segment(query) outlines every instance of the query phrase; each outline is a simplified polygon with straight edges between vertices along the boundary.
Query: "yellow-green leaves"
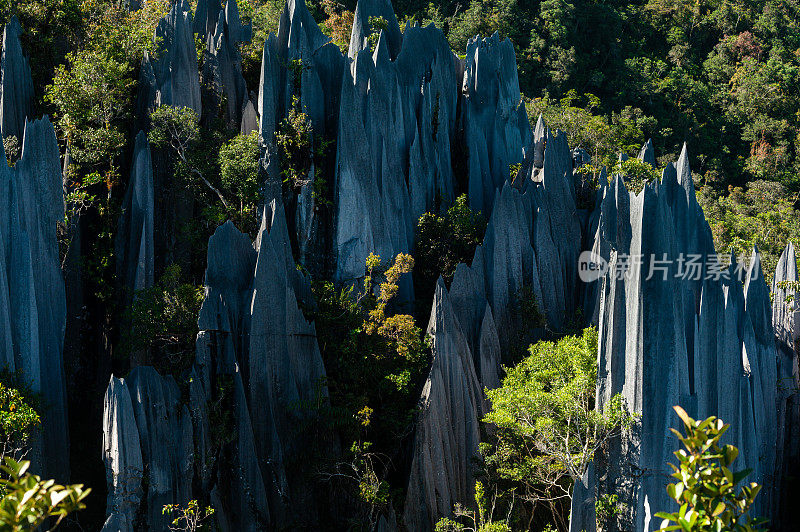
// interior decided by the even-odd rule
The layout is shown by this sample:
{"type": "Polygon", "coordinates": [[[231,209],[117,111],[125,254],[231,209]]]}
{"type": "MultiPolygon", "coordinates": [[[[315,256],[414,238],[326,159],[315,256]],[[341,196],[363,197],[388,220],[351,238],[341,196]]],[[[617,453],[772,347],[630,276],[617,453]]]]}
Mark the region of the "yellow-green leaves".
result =
{"type": "Polygon", "coordinates": [[[684,447],[674,453],[680,464],[670,464],[674,472],[672,476],[679,482],[669,484],[666,489],[668,495],[680,505],[680,509],[675,513],[659,512],[655,516],[662,519],[660,531],[681,530],[688,532],[725,531],[746,532],[764,530],[765,521],[751,518],[749,511],[760,489],[759,485],[752,483],[748,486],[744,486],[736,494],[736,486],[749,474],[750,470],[734,472],[729,468],[738,455],[738,449],[731,445],[720,446],[719,441],[729,426],[719,419],[712,416],[702,421],[694,420],[679,405],[673,408],[684,425],[685,435],[672,429],[684,447]]]}

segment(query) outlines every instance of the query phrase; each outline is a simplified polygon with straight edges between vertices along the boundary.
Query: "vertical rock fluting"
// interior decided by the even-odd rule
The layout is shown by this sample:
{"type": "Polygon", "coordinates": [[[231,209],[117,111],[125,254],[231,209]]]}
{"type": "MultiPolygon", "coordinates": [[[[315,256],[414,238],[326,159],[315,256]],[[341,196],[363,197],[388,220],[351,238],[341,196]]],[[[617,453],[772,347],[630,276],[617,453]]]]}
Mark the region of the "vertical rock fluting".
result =
{"type": "MultiPolygon", "coordinates": [[[[778,425],[778,443],[775,470],[783,475],[775,479],[782,496],[778,502],[795,500],[798,495],[796,483],[791,480],[800,474],[800,448],[796,442],[800,440],[800,373],[798,367],[798,336],[800,336],[800,311],[798,311],[798,279],[796,255],[794,245],[790,242],[784,250],[777,264],[772,286],[772,321],[777,341],[778,363],[778,418],[787,420],[778,425]]],[[[779,522],[787,524],[794,522],[794,516],[788,504],[780,504],[779,522]]]]}
{"type": "Polygon", "coordinates": [[[214,31],[206,36],[206,44],[203,67],[204,73],[204,82],[211,96],[214,109],[224,102],[223,112],[227,125],[234,130],[241,127],[244,108],[249,102],[246,84],[241,72],[241,60],[237,46],[241,35],[241,28],[239,27],[238,10],[232,12],[231,17],[235,16],[235,20],[227,18],[226,11],[220,10],[214,31]]]}
{"type": "Polygon", "coordinates": [[[108,488],[108,496],[106,505],[108,516],[103,532],[132,531],[142,494],[142,481],[144,469],[138,431],[129,389],[124,379],[117,379],[112,377],[104,397],[103,442],[103,459],[106,469],[106,481],[108,488]]]}
{"type": "MultiPolygon", "coordinates": [[[[282,123],[294,111],[296,120],[302,112],[311,123],[311,163],[306,174],[299,176],[301,183],[293,183],[290,200],[286,202],[288,224],[297,249],[299,262],[315,275],[326,273],[332,268],[331,252],[332,214],[330,206],[334,191],[334,155],[326,147],[336,140],[344,59],[339,49],[319,28],[302,0],[290,0],[282,12],[277,35],[271,33],[264,45],[258,104],[260,137],[269,154],[276,154],[276,133],[290,133],[282,123]]],[[[274,164],[270,178],[281,180],[279,164],[274,164]]],[[[278,163],[277,154],[273,161],[278,163]]]]}
{"type": "MultiPolygon", "coordinates": [[[[156,28],[154,38],[158,48],[153,58],[145,54],[140,77],[139,92],[137,106],[138,118],[142,119],[147,116],[147,110],[162,105],[191,108],[199,117],[202,112],[197,56],[192,28],[192,16],[189,3],[185,0],[181,0],[174,3],[166,17],[161,20],[156,28]]],[[[216,23],[221,8],[214,12],[214,23],[216,23]]],[[[214,33],[214,26],[206,33],[214,33]]]]}
{"type": "Polygon", "coordinates": [[[430,323],[427,332],[433,339],[433,363],[420,400],[420,411],[405,505],[404,524],[408,530],[432,530],[439,517],[450,515],[455,503],[467,503],[473,500],[474,480],[473,461],[477,457],[480,438],[479,421],[485,412],[484,395],[474,370],[472,355],[449,298],[447,290],[441,278],[437,284],[430,323]]]}
{"type": "MultiPolygon", "coordinates": [[[[665,488],[677,441],[668,432],[680,424],[671,407],[677,403],[697,418],[717,415],[732,426],[725,439],[740,448],[739,466],[754,469],[752,479],[766,486],[756,512],[770,516],[776,504],[776,477],[777,433],[784,420],[776,411],[778,370],[773,332],[769,293],[761,271],[758,253],[754,250],[747,270],[731,256],[731,264],[715,253],[710,230],[695,197],[685,146],[677,163],[666,166],[660,181],[647,184],[640,194],[629,194],[621,177],[616,175],[604,196],[593,250],[608,262],[608,270],[600,280],[598,403],[601,407],[615,394],[620,393],[630,410],[642,416],[632,432],[614,443],[600,465],[594,466],[573,505],[571,530],[594,530],[594,521],[582,518],[589,515],[597,493],[616,493],[629,504],[620,529],[650,530],[655,512],[673,509],[665,488]]],[[[640,156],[645,161],[653,159],[646,144],[640,156]]]]}
{"type": "Polygon", "coordinates": [[[468,189],[471,208],[489,215],[492,209],[495,192],[511,179],[513,165],[521,163],[525,154],[524,149],[530,145],[533,137],[524,104],[520,93],[514,48],[509,39],[503,39],[496,33],[487,39],[473,38],[467,45],[462,91],[464,142],[468,155],[468,189]]]}
{"type": "MultiPolygon", "coordinates": [[[[341,92],[341,109],[337,141],[335,242],[334,248],[337,258],[335,279],[348,283],[363,276],[365,259],[371,251],[385,258],[413,250],[415,225],[425,211],[434,212],[451,203],[455,195],[455,185],[451,159],[451,148],[456,139],[459,68],[457,61],[441,31],[431,25],[424,28],[408,24],[396,59],[392,60],[388,32],[381,32],[373,55],[359,53],[345,71],[341,92]]],[[[401,298],[407,300],[413,298],[410,286],[401,286],[401,298]]]]}
{"type": "Polygon", "coordinates": [[[22,148],[22,156],[13,169],[7,168],[4,155],[0,160],[0,186],[2,247],[4,247],[5,275],[0,271],[0,282],[5,276],[10,334],[5,334],[3,339],[7,368],[21,370],[34,391],[41,393],[46,410],[42,412],[42,433],[34,447],[33,458],[41,473],[65,481],[69,476],[69,466],[64,457],[69,455],[63,351],[66,317],[66,302],[57,235],[57,225],[64,220],[64,206],[60,157],[54,129],[49,120],[46,118],[26,123],[22,148]]]}
{"type": "Polygon", "coordinates": [[[24,55],[19,38],[22,32],[18,19],[14,15],[5,27],[3,34],[2,57],[2,74],[0,82],[0,128],[3,138],[14,136],[21,143],[27,120],[33,118],[33,107],[34,97],[30,66],[27,59],[24,55]]]}
{"type": "MultiPolygon", "coordinates": [[[[313,324],[305,320],[296,295],[306,281],[295,269],[282,205],[273,201],[266,209],[255,245],[229,222],[219,227],[209,242],[206,295],[200,314],[195,363],[188,376],[188,403],[184,404],[174,378],[159,376],[151,367],[139,366],[126,378],[140,444],[144,474],[142,482],[143,498],[139,512],[146,507],[143,526],[153,530],[165,530],[160,511],[164,504],[181,503],[209,493],[223,531],[253,531],[319,523],[319,513],[309,481],[299,473],[305,466],[297,460],[312,448],[309,437],[330,452],[331,441],[322,428],[301,429],[309,423],[309,412],[326,402],[325,374],[313,324]]],[[[105,418],[106,462],[116,475],[129,458],[117,440],[131,428],[118,400],[107,400],[105,418]]],[[[125,522],[126,515],[116,515],[118,486],[110,481],[109,523],[125,522]]],[[[120,380],[112,380],[106,397],[117,397],[120,380]]]]}
{"type": "Polygon", "coordinates": [[[459,264],[449,292],[441,280],[437,285],[428,333],[433,340],[434,362],[421,396],[404,517],[405,525],[412,530],[431,530],[438,519],[451,514],[455,503],[471,504],[474,478],[470,465],[477,456],[480,422],[486,410],[483,388],[499,386],[502,346],[506,347],[522,325],[512,311],[524,290],[529,290],[539,304],[550,327],[558,329],[575,310],[577,289],[577,264],[582,232],[577,219],[572,184],[572,158],[561,136],[554,135],[541,126],[549,141],[542,153],[541,172],[535,172],[533,163],[513,187],[507,182],[494,196],[492,212],[482,246],[477,247],[471,265],[459,264]],[[573,235],[568,243],[563,242],[564,235],[573,235]]]}
{"type": "Polygon", "coordinates": [[[153,175],[150,147],[145,133],[141,130],[136,137],[130,176],[122,206],[122,213],[119,220],[115,240],[115,248],[117,272],[118,279],[126,292],[125,297],[126,304],[130,303],[136,291],[152,287],[154,283],[154,198],[153,175]]]}

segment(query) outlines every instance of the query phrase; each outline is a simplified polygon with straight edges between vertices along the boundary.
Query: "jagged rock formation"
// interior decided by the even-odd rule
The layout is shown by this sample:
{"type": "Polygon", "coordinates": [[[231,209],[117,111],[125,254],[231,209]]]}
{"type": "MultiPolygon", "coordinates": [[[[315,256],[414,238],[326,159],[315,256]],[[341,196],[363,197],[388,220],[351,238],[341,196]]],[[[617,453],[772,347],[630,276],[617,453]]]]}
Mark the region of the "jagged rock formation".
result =
{"type": "Polygon", "coordinates": [[[107,532],[123,532],[137,530],[166,530],[174,518],[163,514],[162,507],[168,504],[186,504],[191,497],[192,469],[195,463],[191,419],[188,407],[181,402],[181,393],[175,380],[170,376],[162,377],[151,366],[138,366],[124,379],[112,379],[106,392],[104,415],[104,444],[103,457],[106,467],[109,488],[108,517],[103,530],[107,532]]]}
{"type": "Polygon", "coordinates": [[[68,443],[63,352],[66,312],[65,292],[57,239],[57,224],[65,219],[59,151],[53,127],[48,118],[26,123],[21,158],[13,168],[8,168],[4,154],[0,160],[0,294],[0,362],[10,370],[21,370],[34,391],[39,392],[48,408],[43,414],[41,439],[35,443],[32,459],[43,473],[66,481],[70,470],[63,456],[68,456],[68,443]]]}
{"type": "Polygon", "coordinates": [[[387,41],[386,45],[392,62],[396,59],[400,51],[403,38],[397,19],[391,4],[390,0],[359,0],[356,6],[348,53],[348,58],[355,59],[359,52],[370,48],[369,39],[376,29],[371,26],[370,18],[383,18],[386,23],[386,29],[382,31],[387,41]]]}
{"type": "Polygon", "coordinates": [[[533,135],[520,93],[514,48],[509,39],[503,39],[496,33],[489,39],[472,38],[467,46],[463,80],[463,117],[464,143],[468,153],[468,189],[471,208],[490,215],[495,193],[512,175],[512,165],[521,163],[525,154],[524,149],[532,143],[533,135]]]}
{"type": "MultiPolygon", "coordinates": [[[[782,481],[778,488],[782,494],[782,501],[795,500],[799,490],[792,481],[800,472],[800,449],[796,444],[800,436],[800,371],[798,367],[798,336],[800,332],[800,313],[797,300],[798,286],[797,262],[794,245],[790,242],[784,250],[777,264],[772,286],[772,321],[777,341],[778,361],[778,397],[777,414],[779,420],[786,419],[786,423],[779,423],[777,439],[778,443],[775,470],[783,473],[782,478],[776,479],[776,483],[782,481]]],[[[794,522],[792,511],[788,504],[781,504],[780,509],[779,522],[786,524],[794,522]]]]}
{"type": "MultiPolygon", "coordinates": [[[[740,449],[739,467],[754,469],[752,479],[768,487],[760,498],[758,512],[769,516],[775,502],[777,428],[784,421],[776,415],[777,368],[769,295],[755,250],[742,288],[743,268],[733,255],[730,267],[719,263],[711,233],[695,197],[685,146],[678,162],[667,166],[660,181],[648,184],[638,196],[628,192],[621,176],[615,176],[602,201],[594,249],[610,262],[600,287],[598,401],[601,406],[619,392],[632,411],[641,414],[641,422],[630,435],[616,442],[602,464],[581,487],[580,496],[574,499],[572,530],[595,530],[592,518],[582,522],[594,504],[594,494],[582,495],[593,485],[599,493],[617,493],[630,504],[620,529],[650,530],[655,512],[673,508],[665,490],[667,466],[678,443],[667,430],[680,425],[671,408],[679,403],[694,417],[717,415],[732,425],[725,438],[740,449]]],[[[652,160],[645,145],[641,158],[652,160]]]]}
{"type": "Polygon", "coordinates": [[[0,128],[3,138],[14,136],[21,143],[25,129],[26,120],[33,118],[33,104],[34,98],[30,67],[22,49],[19,38],[22,32],[18,19],[14,15],[4,28],[3,37],[2,60],[2,78],[0,82],[0,128]]]}
{"type": "MultiPolygon", "coordinates": [[[[319,28],[302,0],[289,0],[283,9],[277,35],[271,33],[264,45],[258,103],[261,142],[267,147],[268,153],[275,153],[275,135],[281,127],[281,123],[295,105],[297,112],[305,113],[313,126],[313,149],[318,150],[326,143],[336,139],[344,59],[339,49],[319,28]]],[[[314,274],[330,268],[330,255],[327,251],[331,238],[331,227],[329,209],[319,206],[333,198],[333,157],[328,155],[323,162],[315,157],[300,193],[287,204],[287,218],[300,255],[300,261],[314,274]]],[[[268,171],[272,179],[282,182],[276,160],[268,171]]]]}
{"type": "Polygon", "coordinates": [[[103,530],[107,532],[133,530],[134,522],[141,497],[142,488],[141,484],[144,472],[139,436],[130,393],[125,380],[112,377],[104,398],[103,460],[106,467],[106,480],[108,488],[107,511],[109,515],[103,530]]]}
{"type": "MultiPolygon", "coordinates": [[[[210,240],[206,284],[206,298],[200,313],[196,360],[189,379],[189,404],[178,408],[180,395],[171,377],[159,377],[151,367],[138,367],[127,379],[137,423],[145,471],[150,471],[145,522],[153,530],[161,530],[161,518],[149,512],[172,502],[189,501],[194,477],[218,511],[218,521],[224,530],[253,531],[318,521],[312,489],[298,472],[295,460],[309,450],[309,429],[321,447],[332,445],[320,427],[301,430],[313,405],[325,403],[324,371],[313,324],[306,321],[298,304],[306,282],[294,267],[282,204],[274,202],[264,210],[261,229],[255,245],[229,222],[220,227],[210,240]],[[164,440],[176,432],[182,438],[164,450],[164,440]],[[224,412],[231,412],[231,425],[216,426],[224,412]],[[153,471],[158,471],[158,482],[153,482],[153,471]],[[155,415],[159,409],[167,411],[167,415],[155,415]]],[[[105,433],[108,441],[126,430],[124,415],[116,414],[112,402],[107,402],[105,433]]],[[[120,446],[107,445],[107,464],[126,463],[120,446]]],[[[107,396],[114,396],[116,381],[112,380],[107,396]]]]}
{"type": "Polygon", "coordinates": [[[222,100],[225,104],[224,113],[227,123],[235,129],[240,126],[245,105],[249,103],[246,84],[241,72],[241,60],[236,46],[237,41],[232,38],[231,31],[240,33],[239,29],[228,24],[225,17],[226,13],[221,10],[218,14],[218,20],[214,32],[208,34],[204,58],[204,81],[208,86],[214,106],[218,106],[222,100]]]}
{"type": "MultiPolygon", "coordinates": [[[[450,154],[456,135],[456,116],[460,75],[458,61],[450,50],[442,32],[431,25],[424,28],[408,25],[400,49],[392,62],[387,34],[382,32],[373,55],[359,53],[345,72],[342,91],[337,150],[336,187],[337,191],[335,249],[337,256],[335,279],[348,282],[363,276],[365,259],[371,251],[385,258],[413,250],[414,229],[420,216],[452,202],[456,191],[450,154]]],[[[411,299],[410,287],[402,287],[401,298],[411,299]]]]}
{"type": "Polygon", "coordinates": [[[129,182],[123,202],[115,242],[115,251],[117,263],[117,275],[126,291],[125,302],[130,303],[136,291],[152,287],[154,283],[154,198],[153,175],[150,147],[145,133],[141,130],[136,138],[129,182]]]}
{"type": "MultiPolygon", "coordinates": [[[[139,82],[137,109],[139,118],[147,116],[147,110],[162,105],[192,108],[200,117],[202,112],[199,78],[197,66],[197,57],[192,28],[192,16],[189,3],[185,0],[180,0],[173,5],[166,17],[161,20],[156,28],[154,38],[158,48],[154,59],[146,54],[142,66],[139,82]]],[[[220,9],[214,12],[214,23],[216,24],[220,9]]],[[[214,33],[213,28],[207,33],[214,33]]]]}
{"type": "MultiPolygon", "coordinates": [[[[257,108],[248,99],[235,45],[247,38],[234,1],[200,0],[193,22],[186,1],[178,2],[159,26],[161,54],[142,63],[138,120],[145,130],[148,111],[157,105],[187,105],[200,113],[200,95],[192,31],[207,39],[204,78],[225,96],[228,125],[245,133],[259,131],[266,178],[261,224],[255,244],[228,221],[211,236],[195,359],[180,394],[173,378],[140,366],[124,379],[112,379],[107,392],[104,433],[109,489],[107,530],[164,529],[161,505],[201,497],[214,505],[222,531],[315,527],[334,509],[318,496],[307,470],[312,443],[336,455],[337,441],[315,420],[312,407],[326,404],[325,371],[313,327],[300,310],[311,303],[308,281],[295,264],[344,284],[363,277],[365,257],[373,251],[386,259],[414,249],[414,229],[421,213],[444,209],[461,191],[468,191],[470,204],[489,218],[486,234],[469,264],[459,264],[450,288],[438,282],[429,327],[434,354],[407,463],[410,468],[402,523],[408,530],[428,530],[457,503],[471,504],[474,481],[472,468],[486,407],[482,388],[500,385],[502,356],[525,326],[516,307],[529,296],[550,330],[564,331],[582,301],[586,317],[600,326],[598,404],[619,392],[642,421],[630,437],[613,443],[607,465],[593,465],[576,488],[572,517],[575,529],[593,530],[596,494],[618,492],[631,509],[620,528],[642,530],[656,511],[669,508],[662,475],[675,444],[667,429],[677,423],[670,406],[681,403],[695,417],[717,414],[733,426],[727,438],[742,449],[741,466],[754,468],[754,479],[778,487],[782,464],[789,460],[778,441],[796,441],[796,428],[783,430],[783,420],[799,410],[794,396],[777,391],[776,381],[791,374],[794,316],[788,310],[771,308],[757,253],[753,255],[744,288],[736,261],[723,278],[704,279],[711,267],[701,265],[699,280],[676,278],[678,261],[667,267],[666,280],[649,278],[650,260],[618,279],[614,274],[627,254],[712,256],[714,241],[695,198],[687,151],[639,195],[631,195],[618,175],[608,185],[603,174],[594,213],[576,198],[577,169],[590,161],[585,150],[570,150],[565,136],[549,130],[541,117],[532,131],[520,96],[513,47],[498,35],[470,40],[465,60],[457,59],[440,29],[409,24],[401,34],[389,0],[359,1],[347,57],[320,30],[302,0],[288,0],[277,31],[264,44],[257,108]],[[335,140],[335,152],[314,158],[301,187],[284,187],[275,136],[293,107],[309,116],[315,149],[335,140]],[[583,288],[578,279],[579,253],[588,248],[612,265],[605,277],[583,288]],[[374,39],[370,17],[383,17],[389,25],[374,39]],[[785,346],[779,354],[773,344],[773,322],[785,346]]],[[[146,139],[139,135],[119,239],[124,282],[135,288],[152,281],[148,235],[148,192],[146,139]]],[[[27,284],[8,280],[12,274],[33,286],[35,277],[6,260],[0,276],[0,313],[9,308],[21,316],[0,315],[0,325],[37,321],[38,307],[2,301],[37,301],[27,284]]],[[[792,248],[779,265],[780,279],[797,279],[792,248]]],[[[760,513],[770,513],[776,505],[777,488],[761,496],[760,513]]],[[[15,336],[7,334],[0,355],[16,362],[15,336]]],[[[380,518],[378,530],[397,529],[393,510],[380,518]]],[[[648,140],[638,158],[655,166],[654,146],[648,140]]],[[[413,301],[411,282],[404,278],[399,300],[413,301]]],[[[785,303],[793,288],[777,288],[776,304],[785,303]]],[[[1,244],[15,235],[3,227],[1,244]]]]}
{"type": "Polygon", "coordinates": [[[477,455],[480,434],[479,421],[485,412],[483,392],[476,376],[469,346],[460,326],[442,279],[437,284],[432,313],[427,332],[433,339],[433,363],[422,393],[417,431],[405,505],[404,524],[408,530],[431,530],[440,516],[450,515],[455,503],[473,500],[474,485],[473,460],[477,455]]]}

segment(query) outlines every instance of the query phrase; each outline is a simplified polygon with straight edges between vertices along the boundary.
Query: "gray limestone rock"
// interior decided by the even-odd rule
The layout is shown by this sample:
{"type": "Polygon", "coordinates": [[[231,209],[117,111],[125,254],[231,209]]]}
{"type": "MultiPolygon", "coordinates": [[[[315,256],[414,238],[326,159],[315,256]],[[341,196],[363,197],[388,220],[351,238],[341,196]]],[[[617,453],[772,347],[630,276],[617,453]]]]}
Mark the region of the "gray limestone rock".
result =
{"type": "MultiPolygon", "coordinates": [[[[157,44],[157,52],[154,59],[150,59],[155,80],[156,96],[155,104],[191,108],[199,117],[202,113],[199,78],[197,66],[197,55],[192,28],[192,16],[189,3],[185,0],[179,0],[172,7],[166,17],[160,20],[156,28],[154,39],[157,44]]],[[[216,24],[221,7],[212,13],[216,24]]],[[[213,25],[207,33],[213,33],[213,25]]]]}
{"type": "Polygon", "coordinates": [[[400,51],[403,39],[403,35],[400,30],[399,25],[390,0],[358,0],[355,11],[349,47],[348,56],[353,60],[360,51],[370,48],[369,37],[376,30],[370,23],[370,18],[383,18],[387,24],[387,28],[383,31],[387,40],[388,50],[391,60],[395,59],[400,51]]]}
{"type": "Polygon", "coordinates": [[[259,117],[251,100],[248,100],[242,113],[242,117],[240,129],[240,133],[244,135],[248,135],[253,132],[258,132],[259,128],[259,117]]]}
{"type": "Polygon", "coordinates": [[[192,28],[194,33],[200,35],[203,39],[209,34],[213,34],[217,25],[219,14],[223,7],[220,0],[198,0],[194,14],[192,28]]]}
{"type": "Polygon", "coordinates": [[[428,332],[433,338],[434,361],[420,399],[420,411],[414,443],[413,457],[405,505],[404,523],[408,530],[432,530],[438,518],[451,515],[455,503],[473,500],[474,481],[472,460],[477,454],[480,437],[479,422],[485,411],[483,393],[474,370],[472,356],[449,299],[444,283],[440,280],[437,285],[428,332]]]}
{"type": "Polygon", "coordinates": [[[131,303],[136,291],[152,287],[154,283],[154,205],[153,172],[149,143],[145,131],[140,131],[136,138],[129,182],[122,206],[122,213],[119,220],[115,244],[117,275],[126,291],[126,304],[131,303]]]}
{"type": "Polygon", "coordinates": [[[43,417],[42,444],[42,473],[63,481],[68,478],[69,467],[62,457],[69,447],[68,436],[63,351],[66,316],[65,291],[57,239],[57,224],[64,220],[64,206],[60,157],[54,129],[48,118],[26,124],[21,157],[12,172],[12,183],[17,197],[11,196],[12,207],[10,228],[12,283],[21,282],[13,289],[24,306],[17,309],[24,315],[18,323],[25,338],[31,338],[34,330],[38,332],[38,340],[31,345],[27,339],[20,339],[25,345],[21,350],[30,349],[30,358],[25,357],[20,362],[35,390],[41,390],[44,402],[49,405],[48,415],[43,417]]]}
{"type": "Polygon", "coordinates": [[[3,34],[2,61],[2,75],[0,81],[0,128],[3,138],[14,136],[21,144],[27,120],[33,118],[33,109],[34,95],[30,67],[22,49],[19,38],[22,30],[17,18],[14,15],[6,25],[3,34]]]}
{"type": "Polygon", "coordinates": [[[144,470],[138,430],[128,387],[124,379],[117,379],[112,376],[104,397],[103,432],[103,459],[106,469],[106,482],[109,489],[106,507],[109,518],[103,530],[110,531],[133,531],[134,522],[142,494],[142,481],[144,470]]]}
{"type": "MultiPolygon", "coordinates": [[[[753,468],[753,480],[768,485],[755,513],[769,515],[777,503],[778,465],[783,456],[777,450],[782,414],[777,394],[778,360],[774,345],[769,293],[763,278],[758,253],[754,249],[743,291],[741,269],[734,255],[728,267],[711,267],[718,260],[708,226],[695,199],[686,149],[675,165],[668,165],[660,182],[648,184],[639,195],[628,194],[619,175],[605,192],[593,249],[609,261],[609,269],[600,282],[598,403],[602,405],[619,392],[631,410],[641,415],[641,421],[634,431],[612,446],[593,476],[598,495],[616,492],[631,508],[624,520],[629,528],[640,530],[649,525],[656,512],[673,508],[664,490],[667,478],[660,475],[677,444],[667,431],[679,423],[670,408],[679,403],[693,416],[701,419],[714,414],[732,425],[725,439],[740,448],[738,467],[753,468]],[[627,254],[642,255],[642,264],[623,263],[627,254]],[[688,266],[687,259],[695,254],[700,258],[697,270],[688,266]],[[643,473],[635,484],[628,481],[636,469],[643,473]],[[628,275],[614,274],[625,264],[628,275]],[[654,262],[666,258],[669,264],[654,262]]],[[[585,497],[587,483],[576,487],[572,513],[579,521],[595,504],[592,496],[585,497]]]]}
{"type": "Polygon", "coordinates": [[[496,189],[511,179],[511,166],[523,162],[524,150],[533,142],[533,136],[520,94],[515,55],[512,43],[495,33],[488,39],[474,38],[467,43],[465,71],[462,88],[463,101],[462,105],[463,117],[464,141],[468,154],[468,189],[471,208],[482,211],[486,216],[490,214],[496,189]]]}
{"type": "Polygon", "coordinates": [[[223,112],[229,127],[239,126],[242,122],[242,113],[248,100],[247,87],[241,72],[241,60],[236,46],[238,42],[229,35],[231,26],[225,20],[225,11],[220,10],[214,32],[208,34],[204,56],[203,72],[204,82],[211,96],[214,108],[224,102],[223,112]]]}

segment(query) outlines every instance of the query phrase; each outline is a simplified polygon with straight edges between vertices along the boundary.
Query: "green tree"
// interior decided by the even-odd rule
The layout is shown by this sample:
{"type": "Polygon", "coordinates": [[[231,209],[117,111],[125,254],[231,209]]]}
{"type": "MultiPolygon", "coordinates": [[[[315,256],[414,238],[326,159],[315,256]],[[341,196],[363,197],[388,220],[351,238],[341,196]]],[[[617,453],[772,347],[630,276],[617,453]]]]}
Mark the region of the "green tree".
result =
{"type": "Polygon", "coordinates": [[[733,250],[741,260],[748,259],[754,246],[758,247],[761,256],[763,272],[769,283],[774,272],[779,258],[787,242],[797,241],[800,236],[800,219],[794,207],[797,201],[797,195],[788,193],[785,187],[775,182],[759,180],[750,183],[746,189],[741,187],[730,187],[727,194],[718,193],[714,188],[706,184],[696,196],[705,213],[711,228],[717,250],[733,250]]]}
{"type": "Polygon", "coordinates": [[[660,531],[679,530],[687,532],[716,532],[721,530],[739,532],[753,532],[766,530],[766,521],[749,517],[749,512],[761,488],[757,483],[742,485],[737,494],[737,485],[749,475],[750,469],[732,473],[730,468],[739,454],[738,449],[732,445],[721,445],[720,440],[730,426],[713,416],[703,421],[693,420],[680,406],[674,406],[675,410],[684,425],[685,436],[675,429],[671,429],[684,447],[674,453],[680,464],[669,464],[674,471],[673,476],[678,482],[669,484],[666,489],[668,494],[680,507],[676,513],[658,512],[654,516],[662,519],[660,531]]]}
{"type": "Polygon", "coordinates": [[[42,530],[42,526],[48,525],[47,530],[54,530],[68,514],[85,508],[83,501],[91,491],[78,484],[64,486],[57,484],[52,480],[43,480],[39,477],[28,472],[30,462],[18,462],[6,456],[2,469],[5,475],[0,480],[0,491],[3,495],[0,505],[0,532],[22,532],[42,530]]]}
{"type": "Polygon", "coordinates": [[[240,212],[254,214],[257,204],[261,198],[259,177],[260,157],[257,132],[247,135],[238,135],[226,143],[220,148],[218,157],[219,161],[221,181],[224,188],[234,197],[238,200],[238,208],[240,212]]]}
{"type": "Polygon", "coordinates": [[[582,476],[591,461],[606,442],[631,426],[635,419],[627,410],[620,395],[615,395],[600,411],[595,408],[595,390],[597,374],[597,332],[590,328],[578,336],[567,336],[556,342],[543,341],[529,347],[529,356],[509,370],[499,389],[487,390],[492,409],[483,421],[496,427],[494,444],[482,444],[481,449],[488,466],[494,469],[499,477],[515,486],[521,499],[529,504],[531,519],[537,504],[544,503],[550,507],[559,527],[564,528],[566,524],[557,520],[563,517],[557,509],[557,501],[571,499],[571,485],[582,476]]]}
{"type": "Polygon", "coordinates": [[[428,362],[429,349],[413,316],[391,312],[390,307],[399,289],[398,284],[402,276],[411,272],[415,261],[410,255],[399,254],[385,271],[381,271],[380,257],[371,253],[366,262],[365,278],[360,290],[355,287],[338,288],[328,281],[315,281],[312,286],[317,306],[312,312],[325,365],[331,405],[328,419],[350,443],[348,458],[336,464],[325,476],[330,480],[343,479],[365,507],[361,516],[364,522],[373,524],[379,514],[388,504],[391,491],[388,480],[392,467],[392,459],[400,450],[400,442],[411,430],[419,386],[428,362]]]}
{"type": "Polygon", "coordinates": [[[511,532],[512,530],[505,520],[497,521],[493,520],[497,495],[496,491],[491,497],[487,496],[485,485],[478,480],[475,484],[475,502],[477,510],[471,510],[458,503],[456,504],[453,512],[455,519],[447,518],[442,518],[436,523],[435,532],[511,532]]]}

